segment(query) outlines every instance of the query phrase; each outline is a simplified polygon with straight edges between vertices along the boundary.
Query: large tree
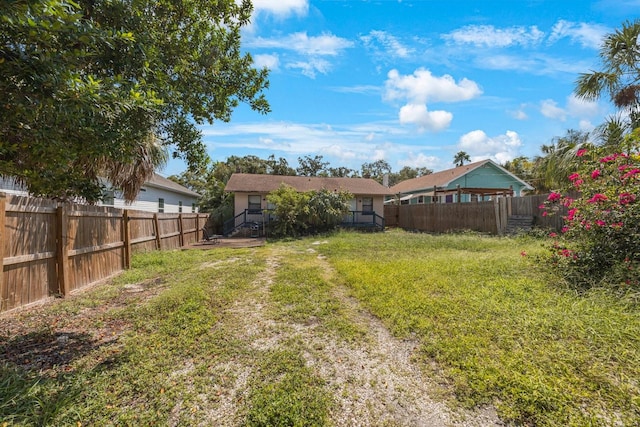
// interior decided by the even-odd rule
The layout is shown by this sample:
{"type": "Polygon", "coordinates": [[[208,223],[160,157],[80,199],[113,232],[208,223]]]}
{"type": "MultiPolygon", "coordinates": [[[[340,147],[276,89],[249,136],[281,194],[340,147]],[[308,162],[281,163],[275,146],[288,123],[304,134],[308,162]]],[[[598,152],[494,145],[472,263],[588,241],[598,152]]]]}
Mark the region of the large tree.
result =
{"type": "Polygon", "coordinates": [[[580,74],[577,80],[575,92],[581,98],[592,100],[605,96],[623,113],[612,118],[600,128],[603,133],[601,140],[607,145],[619,144],[626,139],[622,137],[633,129],[640,127],[640,20],[623,22],[622,27],[604,38],[600,51],[600,57],[602,61],[602,69],[580,74]]]}
{"type": "Polygon", "coordinates": [[[33,194],[65,199],[81,197],[91,202],[100,199],[104,177],[131,199],[154,169],[140,168],[139,164],[157,164],[163,160],[161,153],[170,149],[172,156],[182,158],[193,168],[203,165],[207,157],[197,124],[229,119],[235,107],[242,101],[263,114],[270,110],[262,92],[268,87],[267,71],[254,68],[251,56],[240,52],[240,28],[249,22],[252,10],[250,0],[135,0],[12,0],[0,2],[0,92],[3,96],[0,111],[0,175],[13,177],[22,182],[33,194]]]}

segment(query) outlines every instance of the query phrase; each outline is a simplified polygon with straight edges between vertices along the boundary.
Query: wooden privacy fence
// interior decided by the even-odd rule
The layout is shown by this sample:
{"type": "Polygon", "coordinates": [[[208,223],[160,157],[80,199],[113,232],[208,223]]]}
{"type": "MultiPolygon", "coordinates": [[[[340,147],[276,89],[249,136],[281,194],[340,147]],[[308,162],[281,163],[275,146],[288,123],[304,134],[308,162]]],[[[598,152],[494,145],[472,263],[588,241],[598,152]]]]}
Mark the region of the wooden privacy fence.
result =
{"type": "Polygon", "coordinates": [[[110,277],[130,267],[131,253],[142,251],[175,249],[198,241],[208,215],[195,213],[163,214],[75,204],[62,204],[52,201],[27,197],[7,196],[0,192],[0,313],[40,301],[55,295],[65,295],[110,277]]]}
{"type": "Polygon", "coordinates": [[[410,204],[397,206],[385,206],[385,222],[387,226],[396,226],[409,230],[439,233],[457,230],[471,230],[497,234],[506,228],[507,214],[506,198],[501,198],[494,201],[466,203],[448,203],[410,204]]]}
{"type": "Polygon", "coordinates": [[[539,207],[547,200],[548,194],[519,197],[502,197],[486,202],[414,204],[400,205],[386,205],[384,209],[385,225],[391,227],[400,227],[404,229],[438,233],[460,230],[470,230],[495,234],[503,234],[506,230],[509,217],[516,216],[523,216],[530,217],[534,226],[559,230],[564,226],[562,217],[566,212],[566,208],[552,216],[543,216],[543,210],[539,207]]]}

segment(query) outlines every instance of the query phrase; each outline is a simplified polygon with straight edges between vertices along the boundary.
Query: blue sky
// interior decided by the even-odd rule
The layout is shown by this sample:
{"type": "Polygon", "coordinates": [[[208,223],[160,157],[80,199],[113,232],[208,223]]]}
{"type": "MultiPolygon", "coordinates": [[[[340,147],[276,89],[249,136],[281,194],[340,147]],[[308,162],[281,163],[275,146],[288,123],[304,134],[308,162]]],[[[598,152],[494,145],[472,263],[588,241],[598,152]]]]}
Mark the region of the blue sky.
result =
{"type": "MultiPolygon", "coordinates": [[[[243,49],[252,54],[257,65],[270,68],[270,88],[265,92],[273,112],[263,116],[241,105],[228,123],[218,122],[200,127],[211,159],[224,162],[229,156],[255,155],[265,159],[270,155],[286,158],[292,168],[297,166],[299,157],[320,155],[334,167],[345,166],[359,171],[363,163],[384,159],[395,173],[405,166],[427,167],[436,171],[452,167],[453,155],[462,149],[474,160],[490,158],[502,164],[520,155],[531,157],[540,154],[540,147],[570,129],[590,130],[614,110],[606,100],[583,102],[572,95],[577,75],[600,67],[598,52],[602,37],[620,27],[624,21],[640,18],[640,0],[601,0],[597,1],[557,0],[486,0],[482,1],[440,0],[254,0],[254,17],[243,33],[243,49]]],[[[185,170],[183,162],[172,160],[162,172],[165,176],[185,170]]]]}

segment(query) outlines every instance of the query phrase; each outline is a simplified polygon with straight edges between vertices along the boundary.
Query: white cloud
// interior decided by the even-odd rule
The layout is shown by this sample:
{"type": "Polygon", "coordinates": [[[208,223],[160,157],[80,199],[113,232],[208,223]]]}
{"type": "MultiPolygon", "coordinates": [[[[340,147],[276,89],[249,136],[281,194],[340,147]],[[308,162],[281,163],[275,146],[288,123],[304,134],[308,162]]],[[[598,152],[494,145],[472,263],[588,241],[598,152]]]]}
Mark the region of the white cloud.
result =
{"type": "Polygon", "coordinates": [[[274,54],[258,54],[254,56],[254,63],[257,68],[262,68],[266,67],[270,70],[277,70],[279,67],[279,56],[274,54]]]}
{"type": "Polygon", "coordinates": [[[600,108],[597,102],[581,99],[572,94],[567,99],[567,108],[568,112],[571,116],[578,117],[594,117],[600,114],[600,108]]]}
{"type": "Polygon", "coordinates": [[[402,124],[410,123],[415,124],[422,130],[439,131],[445,129],[450,125],[453,115],[449,112],[440,110],[436,111],[429,111],[426,103],[435,102],[456,102],[468,100],[480,95],[482,91],[475,82],[465,78],[461,79],[457,84],[451,75],[445,75],[441,77],[433,76],[429,70],[420,68],[411,75],[402,75],[395,69],[390,71],[385,86],[384,98],[391,101],[398,100],[406,104],[399,110],[399,119],[402,124]]]}
{"type": "Polygon", "coordinates": [[[315,79],[317,73],[326,74],[331,70],[331,64],[327,61],[320,58],[313,58],[307,61],[298,61],[289,63],[285,66],[288,68],[295,69],[300,69],[302,74],[310,78],[315,79]]]}
{"type": "Polygon", "coordinates": [[[468,153],[474,162],[475,161],[490,158],[502,164],[517,157],[518,151],[522,144],[519,136],[516,132],[507,130],[504,135],[500,135],[493,137],[489,137],[483,130],[474,130],[462,136],[457,145],[458,149],[462,150],[468,153]]]}
{"type": "Polygon", "coordinates": [[[446,129],[450,124],[453,117],[452,113],[443,110],[433,111],[428,111],[425,104],[408,104],[401,107],[399,114],[399,119],[401,124],[416,124],[420,129],[437,132],[446,129]]]}
{"type": "Polygon", "coordinates": [[[551,43],[563,38],[568,38],[574,43],[578,43],[585,48],[599,49],[602,43],[604,36],[611,31],[605,26],[598,24],[579,23],[562,20],[560,20],[553,26],[549,41],[551,43]]]}
{"type": "Polygon", "coordinates": [[[510,70],[531,73],[537,75],[550,75],[558,72],[574,74],[582,72],[590,67],[590,63],[583,61],[570,61],[539,54],[531,54],[526,57],[514,55],[509,55],[500,54],[496,55],[488,55],[476,58],[474,64],[480,68],[499,70],[510,70]]]}
{"type": "Polygon", "coordinates": [[[293,33],[281,38],[266,38],[258,37],[246,40],[246,46],[254,48],[273,48],[292,50],[298,53],[306,55],[322,55],[333,56],[337,55],[343,50],[351,47],[355,44],[352,41],[327,33],[317,36],[308,36],[306,32],[293,33]]]}
{"type": "Polygon", "coordinates": [[[395,36],[391,35],[384,31],[372,30],[368,35],[362,36],[359,39],[364,43],[365,47],[373,51],[376,55],[388,58],[388,57],[395,58],[408,58],[415,50],[402,44],[395,36]]]}
{"type": "Polygon", "coordinates": [[[444,166],[439,158],[434,156],[428,156],[423,153],[419,153],[416,155],[413,153],[409,153],[407,157],[398,161],[400,168],[407,166],[414,168],[425,167],[435,171],[443,168],[444,166]]]}
{"type": "Polygon", "coordinates": [[[520,106],[520,108],[516,110],[510,111],[509,112],[509,113],[514,119],[519,120],[527,120],[528,116],[524,110],[524,106],[520,106]]]}
{"type": "Polygon", "coordinates": [[[585,131],[590,132],[595,129],[595,126],[588,120],[584,120],[584,119],[579,121],[579,128],[581,131],[585,131]]]}
{"type": "Polygon", "coordinates": [[[252,3],[256,12],[266,12],[281,17],[286,17],[292,14],[295,14],[303,16],[308,13],[309,5],[308,0],[252,0],[252,3]]]}
{"type": "Polygon", "coordinates": [[[385,98],[389,100],[405,99],[412,103],[443,102],[457,102],[471,99],[480,95],[482,91],[474,81],[464,78],[460,80],[457,84],[451,75],[444,75],[440,77],[433,76],[429,70],[421,68],[414,71],[413,75],[402,75],[395,69],[389,71],[387,80],[385,83],[385,98]]]}
{"type": "Polygon", "coordinates": [[[557,102],[550,99],[545,99],[541,103],[540,111],[545,117],[562,121],[565,121],[567,117],[567,112],[565,109],[558,107],[557,102]]]}
{"type": "Polygon", "coordinates": [[[479,47],[502,48],[517,45],[526,46],[538,44],[544,36],[544,33],[535,26],[528,27],[516,26],[502,29],[489,25],[469,25],[442,36],[445,40],[449,40],[459,44],[470,44],[479,47]]]}
{"type": "Polygon", "coordinates": [[[572,117],[584,120],[601,115],[601,109],[597,102],[590,101],[579,99],[572,94],[567,97],[565,107],[560,107],[557,102],[551,99],[543,100],[540,105],[540,111],[545,117],[557,120],[564,121],[569,117],[572,117]]]}

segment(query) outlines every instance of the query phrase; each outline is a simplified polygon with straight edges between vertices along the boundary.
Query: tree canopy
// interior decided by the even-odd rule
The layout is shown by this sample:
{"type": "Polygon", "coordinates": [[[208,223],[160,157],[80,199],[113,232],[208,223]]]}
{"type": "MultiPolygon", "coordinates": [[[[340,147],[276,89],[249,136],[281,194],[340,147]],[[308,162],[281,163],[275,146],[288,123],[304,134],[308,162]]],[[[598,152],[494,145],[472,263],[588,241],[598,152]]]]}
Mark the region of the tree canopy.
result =
{"type": "Polygon", "coordinates": [[[610,145],[614,141],[620,144],[623,140],[623,135],[640,126],[640,20],[624,22],[621,28],[606,36],[600,50],[600,57],[602,61],[602,69],[580,74],[576,82],[576,96],[593,101],[606,95],[622,114],[609,120],[604,126],[605,136],[604,141],[610,145]]]}
{"type": "Polygon", "coordinates": [[[249,22],[252,10],[251,1],[220,0],[214,2],[206,0],[13,0],[0,3],[0,92],[4,95],[0,112],[0,175],[13,177],[26,185],[32,194],[62,199],[80,197],[92,202],[100,200],[104,177],[115,187],[123,189],[126,197],[132,199],[157,165],[166,159],[166,151],[186,161],[190,168],[202,167],[208,159],[196,125],[217,120],[227,121],[241,101],[260,113],[268,113],[269,106],[262,92],[268,87],[268,71],[254,68],[252,56],[240,52],[240,29],[249,22]]]}

